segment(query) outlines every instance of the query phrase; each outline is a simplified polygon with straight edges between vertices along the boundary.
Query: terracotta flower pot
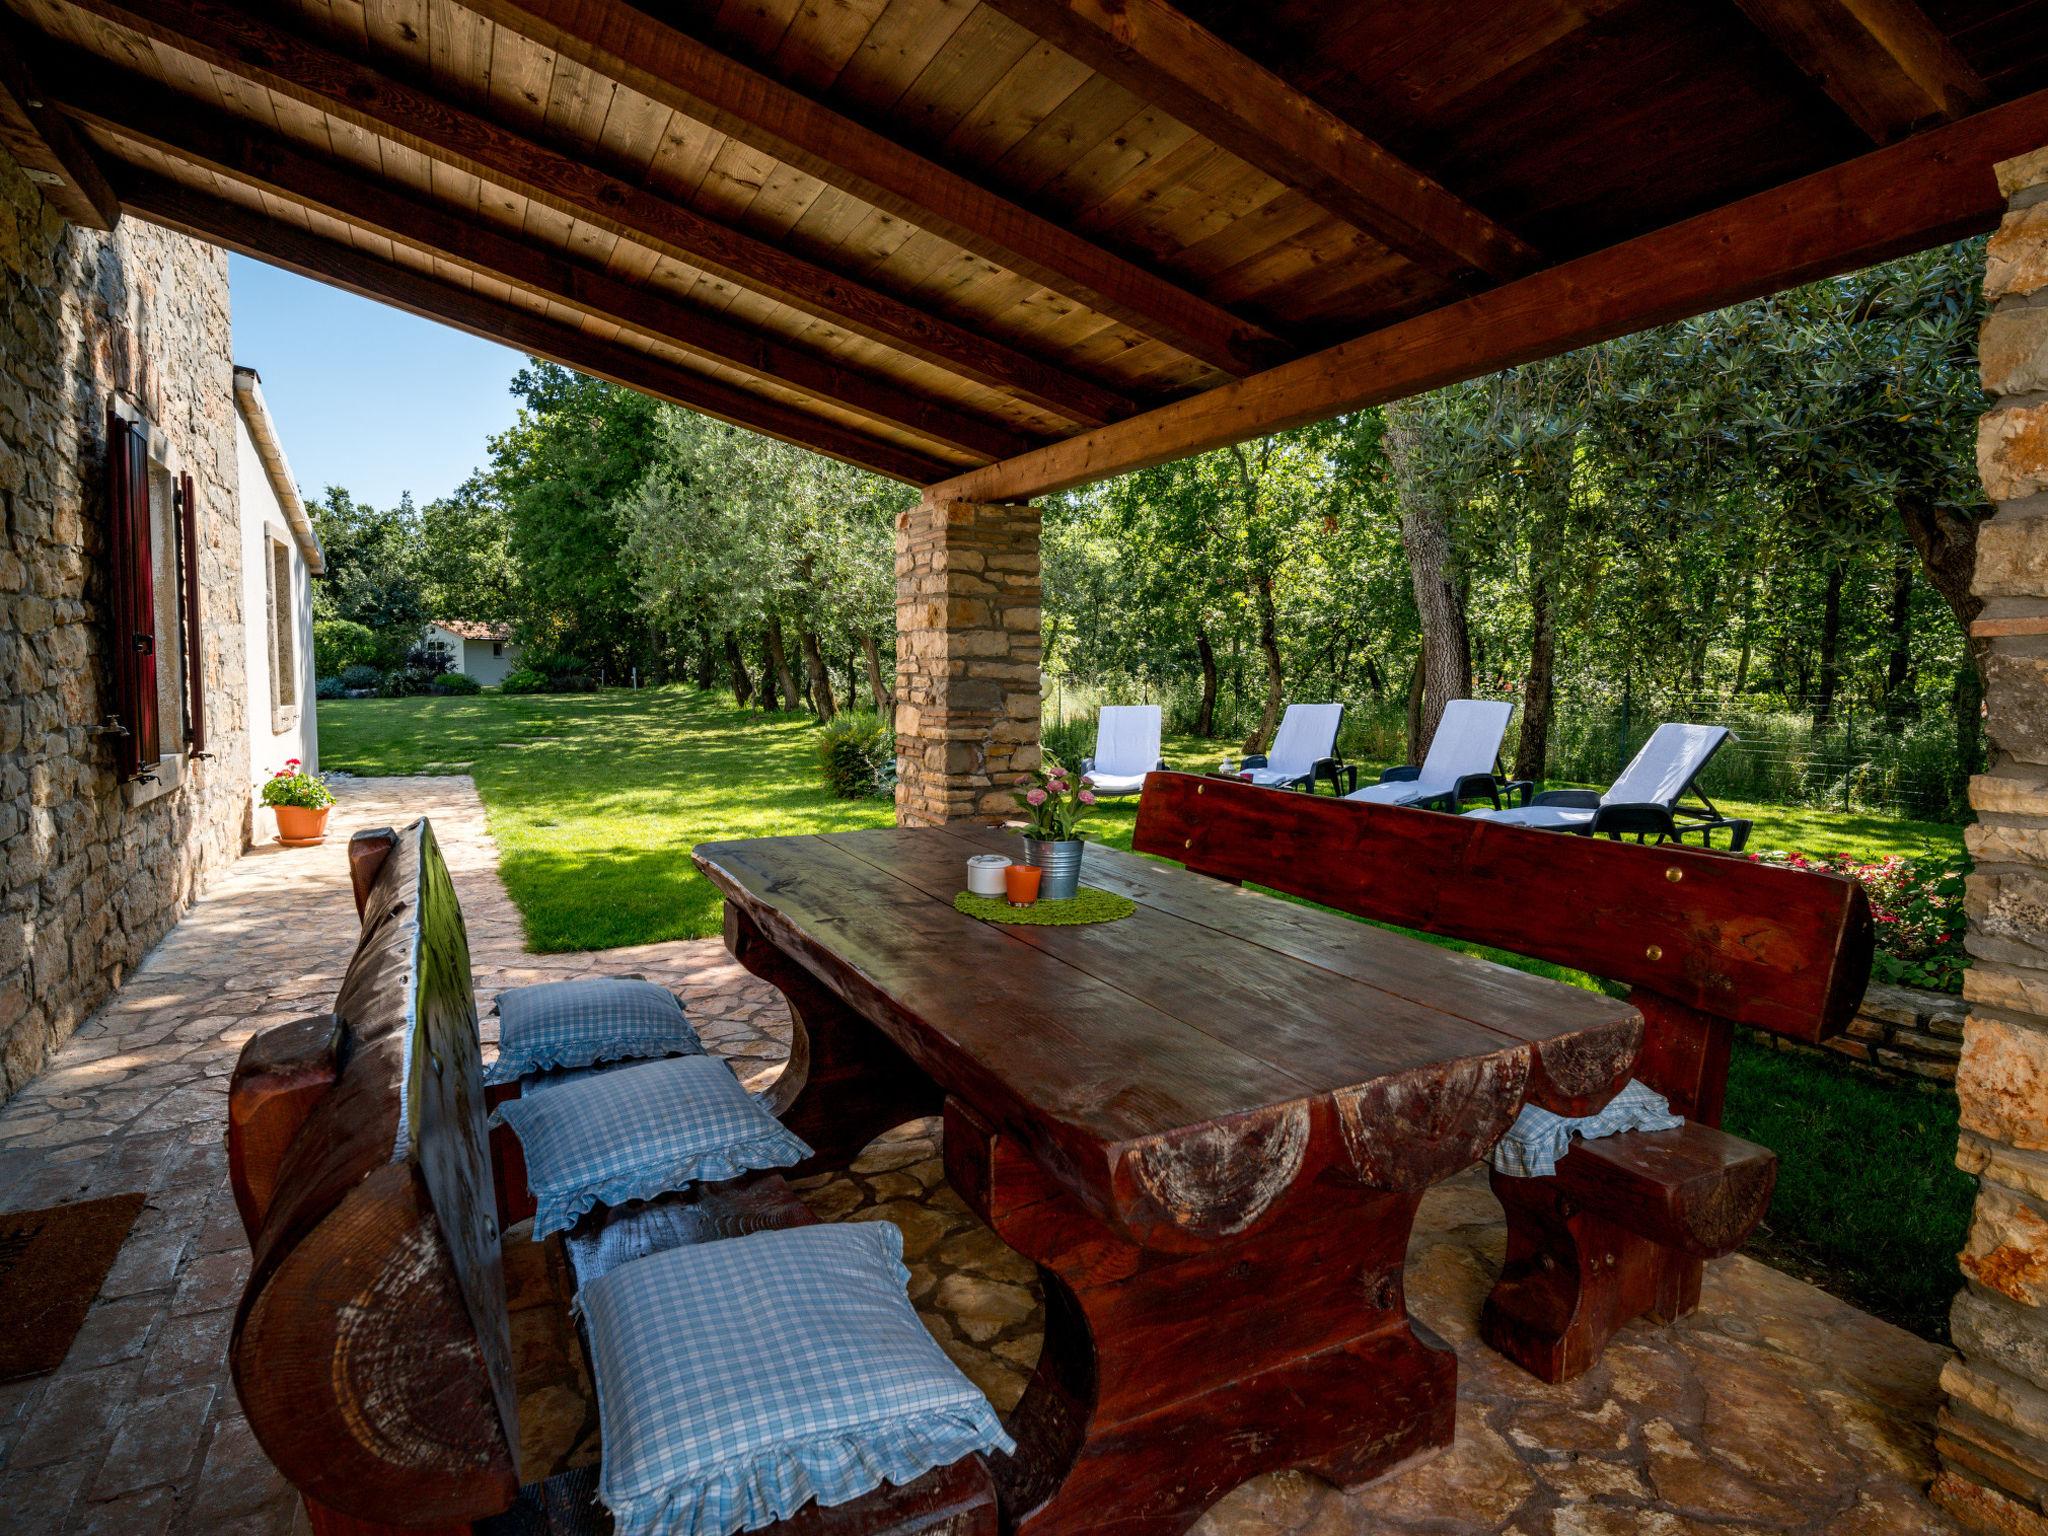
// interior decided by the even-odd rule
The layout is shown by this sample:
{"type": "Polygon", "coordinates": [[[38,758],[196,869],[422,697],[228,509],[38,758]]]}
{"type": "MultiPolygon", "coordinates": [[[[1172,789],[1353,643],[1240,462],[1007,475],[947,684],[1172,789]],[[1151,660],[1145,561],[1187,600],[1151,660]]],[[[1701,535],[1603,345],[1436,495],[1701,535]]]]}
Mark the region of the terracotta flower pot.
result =
{"type": "Polygon", "coordinates": [[[279,841],[288,846],[305,846],[319,843],[324,840],[331,807],[315,809],[275,804],[273,808],[277,821],[279,841]]]}

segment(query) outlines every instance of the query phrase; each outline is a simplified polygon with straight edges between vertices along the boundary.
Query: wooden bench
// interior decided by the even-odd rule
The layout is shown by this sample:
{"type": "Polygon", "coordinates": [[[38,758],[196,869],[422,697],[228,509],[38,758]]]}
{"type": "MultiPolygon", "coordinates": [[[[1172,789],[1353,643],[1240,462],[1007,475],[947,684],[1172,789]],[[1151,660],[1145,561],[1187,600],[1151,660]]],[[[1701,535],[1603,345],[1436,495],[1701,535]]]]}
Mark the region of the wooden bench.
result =
{"type": "MultiPolygon", "coordinates": [[[[1775,1180],[1775,1155],[1719,1131],[1733,1027],[1738,1023],[1814,1043],[1840,1032],[1853,1016],[1868,978],[1874,933],[1864,892],[1849,880],[1766,866],[1724,853],[1570,838],[1474,818],[1271,792],[1215,779],[1159,771],[1146,779],[1133,846],[1234,884],[1250,882],[1376,921],[1493,946],[1622,982],[1645,1021],[1636,1074],[1688,1119],[1684,1129],[1577,1142],[1550,1178],[1491,1178],[1508,1216],[1508,1256],[1481,1318],[1484,1338],[1547,1382],[1585,1371],[1618,1328],[1638,1316],[1668,1322],[1697,1308],[1704,1260],[1736,1249],[1764,1215],[1775,1180]]],[[[1538,1082],[1530,1096],[1559,1114],[1584,1114],[1598,1105],[1556,1098],[1538,1082]]]]}
{"type": "MultiPolygon", "coordinates": [[[[265,1030],[245,1045],[230,1090],[228,1140],[232,1185],[253,1249],[252,1273],[234,1327],[230,1363],[243,1410],[265,1453],[302,1495],[318,1536],[607,1533],[611,1518],[595,1501],[597,1467],[582,1468],[521,1488],[516,1388],[500,1239],[505,1216],[494,1199],[477,1017],[460,906],[426,821],[404,830],[358,833],[349,850],[362,935],[332,1012],[265,1030]]],[[[578,1285],[643,1252],[814,1220],[783,1179],[765,1174],[606,1214],[582,1224],[566,1245],[578,1285]]],[[[779,1536],[994,1536],[996,1495],[986,1464],[977,1456],[827,1510],[812,1505],[772,1529],[779,1536]]]]}

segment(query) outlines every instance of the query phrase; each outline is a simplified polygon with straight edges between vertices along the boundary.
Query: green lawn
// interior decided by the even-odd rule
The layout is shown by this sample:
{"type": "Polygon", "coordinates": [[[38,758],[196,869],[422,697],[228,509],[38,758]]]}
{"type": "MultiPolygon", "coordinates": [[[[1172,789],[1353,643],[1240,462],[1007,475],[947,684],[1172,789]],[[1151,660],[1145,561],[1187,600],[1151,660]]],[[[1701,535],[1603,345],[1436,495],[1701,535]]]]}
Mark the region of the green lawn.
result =
{"type": "MultiPolygon", "coordinates": [[[[719,932],[719,901],[687,857],[696,841],[884,825],[892,819],[887,802],[834,800],[818,785],[808,718],[742,712],[727,697],[676,688],[577,696],[499,696],[321,703],[322,767],[363,774],[466,773],[475,778],[501,851],[501,871],[535,950],[602,948],[719,932]]],[[[1954,1093],[1877,1079],[1831,1059],[1780,1051],[1739,1040],[1729,1084],[1727,1127],[1780,1153],[1781,1178],[1769,1221],[1754,1247],[1765,1257],[1923,1335],[1942,1339],[1974,1182],[1953,1168],[1957,1113],[1954,1093]]],[[[1867,856],[1961,852],[1961,828],[1812,809],[1730,803],[1723,808],[1756,820],[1751,846],[1867,856]]],[[[1136,802],[1109,803],[1092,824],[1097,840],[1128,849],[1136,820],[1136,802]]],[[[1165,747],[1176,767],[1213,767],[1226,744],[1176,736],[1165,747]]],[[[1599,986],[1593,978],[1511,954],[1432,939],[1579,985],[1599,986]]]]}

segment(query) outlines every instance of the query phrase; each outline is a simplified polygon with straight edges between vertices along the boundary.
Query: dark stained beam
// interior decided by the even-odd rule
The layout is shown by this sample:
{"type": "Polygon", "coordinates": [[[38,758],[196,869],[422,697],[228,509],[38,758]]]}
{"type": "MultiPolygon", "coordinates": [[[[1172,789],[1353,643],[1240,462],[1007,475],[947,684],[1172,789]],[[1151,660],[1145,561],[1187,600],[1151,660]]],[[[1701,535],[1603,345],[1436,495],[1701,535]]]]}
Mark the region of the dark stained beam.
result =
{"type": "Polygon", "coordinates": [[[121,207],[89,147],[51,105],[27,70],[20,29],[10,21],[0,28],[0,144],[55,209],[73,224],[103,232],[113,229],[121,207]]]}
{"type": "Polygon", "coordinates": [[[609,0],[463,0],[466,6],[508,29],[814,177],[1221,370],[1242,376],[1296,351],[1269,332],[1123,256],[1118,255],[708,46],[637,7],[609,0]]]}
{"type": "Polygon", "coordinates": [[[38,74],[55,100],[79,122],[270,194],[282,201],[321,212],[631,331],[909,431],[981,458],[1003,458],[1043,441],[672,299],[655,286],[626,282],[545,242],[512,233],[472,213],[461,213],[299,148],[239,117],[206,107],[87,55],[66,53],[38,60],[38,74]]]}
{"type": "Polygon", "coordinates": [[[1964,117],[1990,99],[1984,81],[1913,0],[1736,0],[1740,8],[1780,53],[1817,83],[1876,144],[1889,144],[1921,125],[1964,117]]]}
{"type": "Polygon", "coordinates": [[[1137,407],[1120,393],[713,219],[571,155],[548,146],[285,27],[264,9],[227,0],[66,0],[75,6],[205,63],[508,188],[524,196],[849,331],[1072,420],[1094,424],[1127,415],[1137,407]]]}
{"type": "Polygon", "coordinates": [[[929,495],[978,502],[1019,501],[1412,395],[1766,294],[1992,228],[2004,208],[1992,167],[2048,143],[2048,91],[2042,91],[1854,160],[1254,376],[1004,462],[962,473],[928,489],[929,495]]]}
{"type": "Polygon", "coordinates": [[[457,329],[530,352],[572,369],[678,403],[691,409],[900,480],[917,482],[950,472],[943,462],[671,364],[648,354],[324,238],[241,205],[200,192],[142,168],[123,164],[112,168],[125,208],[133,215],[457,329]]]}
{"type": "Polygon", "coordinates": [[[994,9],[1208,137],[1220,146],[1410,259],[1450,276],[1476,272],[1498,279],[1518,277],[1542,264],[1539,252],[1508,230],[1163,0],[985,0],[994,9]]]}

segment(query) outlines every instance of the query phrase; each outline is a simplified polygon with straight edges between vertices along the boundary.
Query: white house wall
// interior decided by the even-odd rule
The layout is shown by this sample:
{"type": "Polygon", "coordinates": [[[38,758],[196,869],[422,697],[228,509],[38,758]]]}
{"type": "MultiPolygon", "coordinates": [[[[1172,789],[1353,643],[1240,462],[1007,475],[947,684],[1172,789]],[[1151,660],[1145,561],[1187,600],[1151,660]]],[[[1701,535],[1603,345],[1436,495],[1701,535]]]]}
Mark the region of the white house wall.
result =
{"type": "Polygon", "coordinates": [[[274,830],[269,813],[260,806],[260,785],[288,760],[298,757],[310,773],[319,767],[317,713],[315,706],[310,579],[303,552],[295,541],[241,412],[234,415],[240,486],[240,513],[244,594],[244,639],[249,691],[248,773],[256,839],[266,840],[274,830]],[[289,550],[298,703],[295,717],[274,718],[270,681],[266,573],[271,539],[281,543],[289,550]]]}

